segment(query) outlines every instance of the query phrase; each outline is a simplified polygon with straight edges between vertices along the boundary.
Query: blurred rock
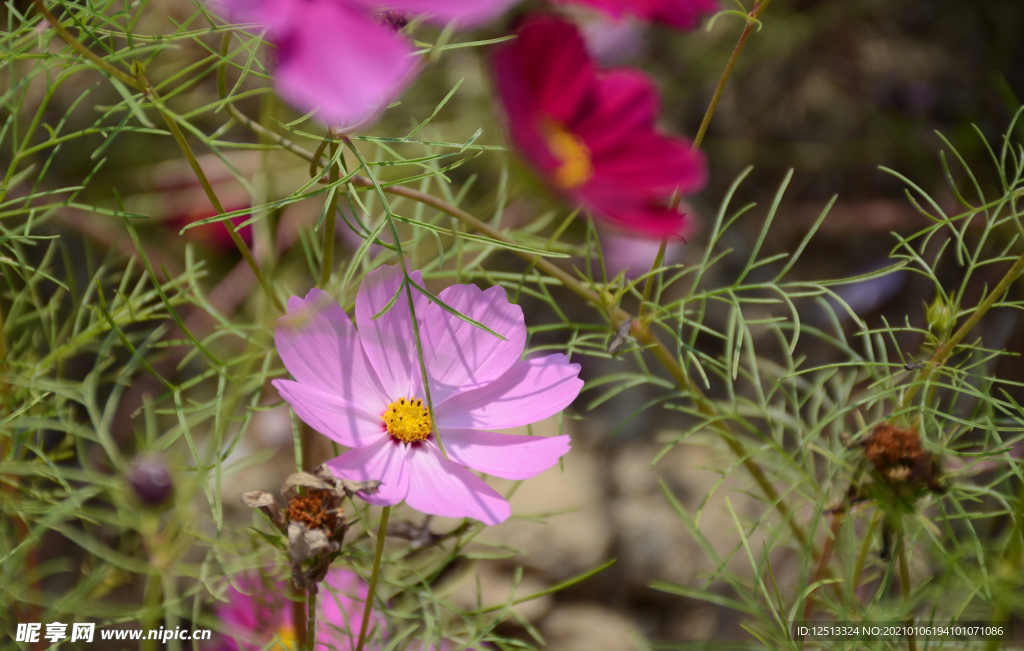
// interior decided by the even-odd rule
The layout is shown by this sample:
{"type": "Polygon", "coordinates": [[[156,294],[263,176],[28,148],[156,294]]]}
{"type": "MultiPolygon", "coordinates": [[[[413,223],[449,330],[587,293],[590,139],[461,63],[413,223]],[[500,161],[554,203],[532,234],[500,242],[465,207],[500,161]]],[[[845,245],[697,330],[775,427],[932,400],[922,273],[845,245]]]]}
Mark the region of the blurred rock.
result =
{"type": "MultiPolygon", "coordinates": [[[[564,472],[557,466],[528,481],[522,483],[511,499],[513,519],[488,530],[484,535],[491,540],[498,540],[522,551],[521,562],[543,571],[551,578],[560,580],[592,568],[607,559],[612,539],[611,525],[606,510],[606,486],[600,461],[592,452],[577,445],[564,459],[564,472]],[[518,519],[546,515],[545,521],[518,519]]],[[[545,435],[556,434],[556,420],[550,419],[533,426],[535,433],[545,435]]],[[[492,484],[504,495],[513,482],[502,481],[492,484]]]]}
{"type": "MultiPolygon", "coordinates": [[[[478,565],[476,574],[479,578],[480,595],[483,606],[487,607],[508,602],[513,589],[513,572],[500,569],[493,563],[485,562],[478,565]]],[[[552,596],[546,596],[513,606],[511,610],[531,622],[537,621],[549,612],[554,602],[552,596]]],[[[475,611],[478,606],[476,581],[471,579],[463,582],[452,595],[453,602],[459,607],[468,611],[475,611]]],[[[551,586],[533,575],[525,574],[516,589],[514,599],[519,599],[544,590],[551,586]]]]}
{"type": "Polygon", "coordinates": [[[630,639],[635,630],[634,624],[621,612],[592,603],[580,602],[557,607],[544,621],[541,628],[547,640],[547,648],[571,651],[575,650],[630,651],[636,648],[630,639]]]}

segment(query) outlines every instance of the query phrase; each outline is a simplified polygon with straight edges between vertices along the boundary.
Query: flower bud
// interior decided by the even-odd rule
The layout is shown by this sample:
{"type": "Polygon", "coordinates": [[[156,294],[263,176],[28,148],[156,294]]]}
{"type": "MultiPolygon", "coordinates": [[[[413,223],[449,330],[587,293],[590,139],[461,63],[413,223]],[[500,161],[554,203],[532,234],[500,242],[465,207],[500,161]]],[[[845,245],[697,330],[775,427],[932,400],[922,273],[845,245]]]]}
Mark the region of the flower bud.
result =
{"type": "Polygon", "coordinates": [[[135,495],[140,502],[148,506],[157,506],[168,500],[172,494],[173,490],[172,478],[164,460],[159,457],[140,456],[136,458],[128,472],[127,477],[135,495]]]}
{"type": "Polygon", "coordinates": [[[953,317],[951,307],[943,300],[942,296],[937,294],[931,304],[927,306],[926,316],[929,327],[929,329],[936,330],[941,333],[946,332],[951,325],[953,317]]]}

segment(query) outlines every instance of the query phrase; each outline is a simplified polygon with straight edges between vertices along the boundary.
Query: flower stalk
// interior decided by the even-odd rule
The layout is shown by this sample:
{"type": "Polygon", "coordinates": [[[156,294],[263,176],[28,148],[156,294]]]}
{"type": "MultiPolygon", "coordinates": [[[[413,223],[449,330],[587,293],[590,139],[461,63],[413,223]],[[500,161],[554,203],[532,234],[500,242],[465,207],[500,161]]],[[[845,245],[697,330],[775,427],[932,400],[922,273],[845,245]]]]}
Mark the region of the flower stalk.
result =
{"type": "Polygon", "coordinates": [[[356,651],[363,651],[367,636],[372,607],[378,582],[387,528],[391,507],[386,505],[382,510],[381,520],[378,526],[378,531],[374,561],[362,618],[356,651]]]}

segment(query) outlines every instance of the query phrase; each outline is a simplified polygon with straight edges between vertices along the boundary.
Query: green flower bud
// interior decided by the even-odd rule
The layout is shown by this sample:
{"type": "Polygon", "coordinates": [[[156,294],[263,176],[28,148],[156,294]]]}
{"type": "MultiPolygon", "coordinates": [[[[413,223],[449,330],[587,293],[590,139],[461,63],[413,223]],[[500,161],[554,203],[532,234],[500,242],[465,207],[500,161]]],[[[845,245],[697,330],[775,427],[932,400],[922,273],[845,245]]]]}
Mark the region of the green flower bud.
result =
{"type": "Polygon", "coordinates": [[[926,316],[929,327],[929,329],[936,330],[940,333],[947,331],[952,323],[953,315],[951,307],[944,301],[941,295],[937,294],[931,304],[927,306],[926,316]]]}

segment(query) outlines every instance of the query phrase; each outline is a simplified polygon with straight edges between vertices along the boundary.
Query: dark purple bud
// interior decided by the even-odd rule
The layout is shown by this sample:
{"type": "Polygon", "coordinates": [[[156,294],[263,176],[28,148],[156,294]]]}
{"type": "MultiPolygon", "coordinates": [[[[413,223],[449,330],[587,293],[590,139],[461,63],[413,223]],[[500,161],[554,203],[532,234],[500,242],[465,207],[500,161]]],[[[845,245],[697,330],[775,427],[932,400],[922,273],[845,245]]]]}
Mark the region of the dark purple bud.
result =
{"type": "Polygon", "coordinates": [[[126,477],[139,501],[148,506],[157,506],[168,500],[173,492],[173,486],[170,473],[163,459],[159,457],[140,456],[133,463],[126,477]]]}
{"type": "Polygon", "coordinates": [[[408,23],[408,18],[403,12],[395,10],[382,10],[376,14],[377,20],[383,25],[390,28],[396,32],[405,27],[408,23]]]}

